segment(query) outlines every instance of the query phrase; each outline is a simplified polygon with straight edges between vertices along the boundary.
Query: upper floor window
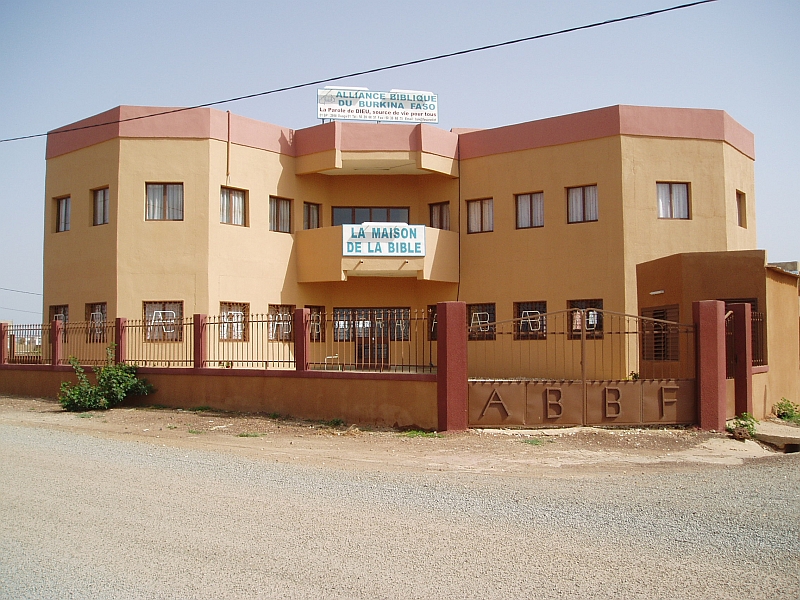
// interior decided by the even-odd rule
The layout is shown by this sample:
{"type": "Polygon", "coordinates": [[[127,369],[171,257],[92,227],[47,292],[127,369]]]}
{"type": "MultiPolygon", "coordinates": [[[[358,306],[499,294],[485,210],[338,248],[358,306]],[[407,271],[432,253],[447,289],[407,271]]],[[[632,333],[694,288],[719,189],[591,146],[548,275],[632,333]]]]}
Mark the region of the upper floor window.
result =
{"type": "Polygon", "coordinates": [[[246,226],[246,198],[245,191],[226,187],[222,187],[220,199],[220,222],[222,223],[242,226],[246,226]]]}
{"type": "Polygon", "coordinates": [[[291,200],[287,199],[270,196],[270,217],[269,226],[271,231],[291,233],[291,200]]]}
{"type": "Polygon", "coordinates": [[[572,223],[598,221],[598,194],[597,185],[568,188],[568,223],[572,223]]]}
{"type": "Polygon", "coordinates": [[[540,227],[544,227],[544,196],[542,192],[523,194],[516,195],[516,226],[518,229],[540,227]]]}
{"type": "Polygon", "coordinates": [[[450,230],[450,203],[448,202],[429,204],[430,212],[430,227],[445,230],[450,230]]]}
{"type": "Polygon", "coordinates": [[[321,226],[320,219],[320,206],[319,204],[304,202],[304,229],[306,230],[318,228],[321,226]]]}
{"type": "Polygon", "coordinates": [[[93,191],[93,225],[96,226],[109,223],[109,187],[104,188],[93,191]]]}
{"type": "Polygon", "coordinates": [[[183,183],[148,183],[146,186],[146,220],[167,220],[182,221],[184,217],[184,208],[183,187],[183,183]]]}
{"type": "Polygon", "coordinates": [[[56,232],[64,232],[70,230],[71,208],[71,198],[69,197],[56,199],[56,232]]]}
{"type": "Polygon", "coordinates": [[[409,207],[333,207],[332,220],[334,226],[349,224],[361,224],[367,222],[386,222],[409,223],[409,215],[410,211],[409,207]]]}
{"type": "Polygon", "coordinates": [[[738,226],[745,228],[747,227],[747,217],[746,196],[744,192],[737,190],[736,195],[737,220],[738,226]]]}
{"type": "Polygon", "coordinates": [[[659,218],[664,219],[689,219],[689,183],[657,183],[658,211],[659,218]]]}
{"type": "Polygon", "coordinates": [[[493,198],[467,201],[467,206],[468,224],[467,233],[488,232],[493,231],[493,198]]]}

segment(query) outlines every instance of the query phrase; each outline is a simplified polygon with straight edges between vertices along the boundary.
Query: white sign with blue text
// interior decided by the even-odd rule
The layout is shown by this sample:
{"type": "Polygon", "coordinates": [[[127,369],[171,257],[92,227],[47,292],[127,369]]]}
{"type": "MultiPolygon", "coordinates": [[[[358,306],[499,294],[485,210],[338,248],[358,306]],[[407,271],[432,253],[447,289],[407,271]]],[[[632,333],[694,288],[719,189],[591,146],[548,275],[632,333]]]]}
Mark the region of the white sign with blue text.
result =
{"type": "Polygon", "coordinates": [[[342,226],[343,237],[342,256],[380,257],[424,257],[426,253],[425,236],[425,225],[409,225],[404,223],[380,222],[367,223],[342,226]]]}
{"type": "Polygon", "coordinates": [[[429,123],[438,123],[438,96],[430,92],[405,90],[375,91],[364,89],[342,88],[327,88],[318,90],[318,118],[323,119],[350,120],[366,120],[388,122],[429,123]]]}

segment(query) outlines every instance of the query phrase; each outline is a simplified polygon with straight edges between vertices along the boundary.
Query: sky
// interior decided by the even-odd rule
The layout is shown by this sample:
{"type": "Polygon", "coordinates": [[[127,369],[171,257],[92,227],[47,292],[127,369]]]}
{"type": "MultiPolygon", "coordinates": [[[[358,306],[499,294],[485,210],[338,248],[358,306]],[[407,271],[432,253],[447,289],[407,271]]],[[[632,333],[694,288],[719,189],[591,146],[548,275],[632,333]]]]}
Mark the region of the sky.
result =
{"type": "MultiPolygon", "coordinates": [[[[168,0],[57,2],[0,0],[0,139],[42,133],[120,105],[188,106],[672,6],[679,0],[568,0],[380,2],[340,0],[336,2],[282,1],[177,2],[168,0]]],[[[795,198],[800,162],[800,8],[798,0],[719,0],[714,3],[599,28],[340,81],[337,85],[361,86],[376,90],[401,89],[426,90],[439,95],[439,127],[487,128],[619,104],[722,109],[756,135],[756,199],[758,248],[767,249],[769,261],[800,260],[800,198],[795,198]]],[[[41,310],[43,227],[45,164],[45,138],[0,143],[0,288],[32,292],[25,294],[0,289],[0,320],[37,323],[41,310]]],[[[317,124],[314,87],[219,106],[222,110],[296,129],[317,124]]]]}

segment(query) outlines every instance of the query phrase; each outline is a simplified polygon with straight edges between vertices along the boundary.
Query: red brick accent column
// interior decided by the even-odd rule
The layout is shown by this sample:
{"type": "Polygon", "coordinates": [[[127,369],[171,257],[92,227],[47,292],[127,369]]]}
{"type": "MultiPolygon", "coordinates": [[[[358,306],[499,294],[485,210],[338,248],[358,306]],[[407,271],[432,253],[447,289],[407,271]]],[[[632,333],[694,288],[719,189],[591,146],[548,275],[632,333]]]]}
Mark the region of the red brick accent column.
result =
{"type": "Polygon", "coordinates": [[[8,323],[0,323],[0,364],[7,364],[9,356],[8,355],[8,344],[9,340],[8,331],[8,323]]]}
{"type": "Polygon", "coordinates": [[[726,359],[725,336],[725,306],[722,301],[712,301],[693,302],[693,311],[697,350],[697,367],[696,382],[700,428],[706,430],[724,431],[726,418],[726,359]]]}
{"type": "Polygon", "coordinates": [[[207,360],[207,332],[206,323],[207,315],[203,314],[193,314],[193,369],[203,369],[207,360]]]}
{"type": "Polygon", "coordinates": [[[127,341],[127,335],[126,328],[127,318],[115,318],[115,332],[114,336],[115,350],[114,348],[115,354],[114,359],[116,364],[124,363],[127,356],[127,349],[126,345],[127,341]]]}
{"type": "Polygon", "coordinates": [[[437,370],[438,430],[443,431],[454,431],[468,429],[468,379],[467,356],[467,319],[466,304],[462,302],[439,302],[437,306],[437,370]]]}
{"type": "Polygon", "coordinates": [[[57,320],[53,320],[51,323],[51,344],[52,348],[51,363],[54,367],[58,365],[62,362],[63,354],[63,339],[64,325],[63,321],[57,320]]]}
{"type": "Polygon", "coordinates": [[[730,306],[733,313],[734,326],[735,364],[735,411],[737,415],[747,412],[752,414],[753,410],[752,385],[752,324],[751,317],[752,309],[750,303],[737,303],[730,306]]]}
{"type": "Polygon", "coordinates": [[[310,338],[310,309],[306,308],[296,308],[294,315],[293,327],[295,346],[294,355],[296,363],[296,371],[307,371],[309,366],[310,338]]]}

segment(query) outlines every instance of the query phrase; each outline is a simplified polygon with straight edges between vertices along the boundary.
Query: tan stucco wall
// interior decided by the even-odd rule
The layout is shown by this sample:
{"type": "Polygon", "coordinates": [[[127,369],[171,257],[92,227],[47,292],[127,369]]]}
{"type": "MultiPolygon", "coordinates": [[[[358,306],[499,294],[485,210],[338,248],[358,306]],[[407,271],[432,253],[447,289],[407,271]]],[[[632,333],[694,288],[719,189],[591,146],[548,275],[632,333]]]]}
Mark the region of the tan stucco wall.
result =
{"type": "Polygon", "coordinates": [[[108,315],[113,315],[116,308],[118,197],[119,192],[118,167],[120,140],[111,140],[73,153],[63,155],[49,160],[45,185],[43,322],[49,318],[49,306],[69,304],[71,321],[84,321],[85,303],[107,302],[108,315]],[[109,186],[109,224],[93,226],[93,190],[109,186]],[[56,233],[57,198],[71,196],[71,225],[69,231],[56,233]]]}
{"type": "Polygon", "coordinates": [[[462,161],[461,195],[462,199],[461,232],[467,231],[466,201],[493,197],[494,217],[494,232],[462,234],[462,279],[459,299],[471,303],[496,302],[497,318],[503,320],[512,318],[513,302],[546,300],[548,311],[564,310],[571,299],[603,298],[606,309],[624,312],[623,245],[619,138],[610,138],[489,156],[462,161]],[[567,187],[598,185],[598,222],[567,224],[567,187]],[[515,194],[544,191],[544,228],[516,229],[516,207],[515,194]]]}

